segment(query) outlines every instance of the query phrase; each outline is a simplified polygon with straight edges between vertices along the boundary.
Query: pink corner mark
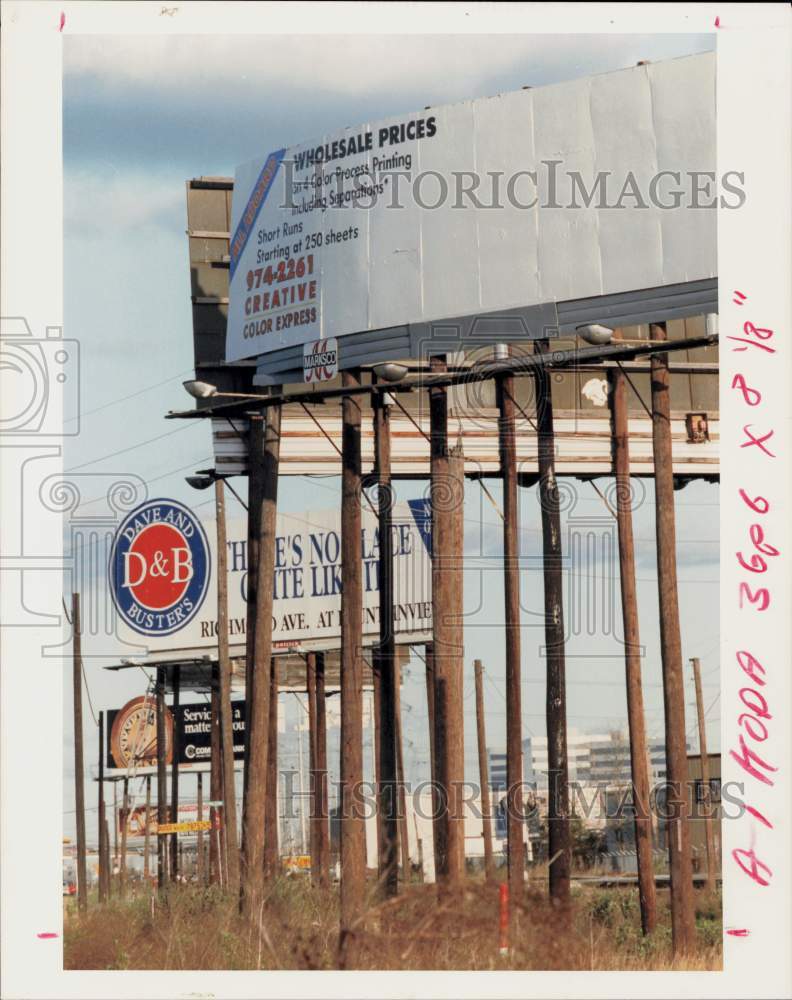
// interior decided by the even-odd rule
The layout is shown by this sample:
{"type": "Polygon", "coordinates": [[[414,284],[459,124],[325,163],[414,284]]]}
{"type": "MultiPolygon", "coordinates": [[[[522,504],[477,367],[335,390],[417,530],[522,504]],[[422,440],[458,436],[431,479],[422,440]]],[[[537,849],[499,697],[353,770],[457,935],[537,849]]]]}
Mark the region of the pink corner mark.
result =
{"type": "Polygon", "coordinates": [[[64,12],[61,12],[59,26],[59,31],[62,32],[65,25],[66,18],[64,12]]]}
{"type": "Polygon", "coordinates": [[[747,928],[730,928],[726,930],[726,933],[732,936],[739,937],[747,937],[750,933],[747,928]]]}
{"type": "Polygon", "coordinates": [[[44,932],[36,934],[39,939],[53,939],[58,937],[58,934],[54,932],[44,932]]]}
{"type": "Polygon", "coordinates": [[[718,28],[720,27],[720,19],[717,15],[714,24],[715,27],[718,28]]]}

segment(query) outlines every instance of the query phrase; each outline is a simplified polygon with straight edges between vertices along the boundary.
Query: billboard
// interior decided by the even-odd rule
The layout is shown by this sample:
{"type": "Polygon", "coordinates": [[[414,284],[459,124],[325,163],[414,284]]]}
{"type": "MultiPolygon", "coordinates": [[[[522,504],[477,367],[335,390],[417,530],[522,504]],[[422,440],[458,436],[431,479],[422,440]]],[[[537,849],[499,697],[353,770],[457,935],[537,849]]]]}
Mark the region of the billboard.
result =
{"type": "MultiPolygon", "coordinates": [[[[107,711],[108,740],[106,750],[106,765],[109,769],[145,771],[157,765],[156,706],[154,695],[144,695],[131,700],[120,709],[107,711]]],[[[165,717],[166,727],[166,765],[173,763],[173,746],[177,745],[179,766],[205,764],[211,762],[211,707],[207,701],[179,705],[178,709],[166,705],[165,717]]],[[[232,704],[232,726],[234,745],[234,760],[244,760],[245,700],[234,700],[232,704]]]]}
{"type": "MultiPolygon", "coordinates": [[[[216,525],[212,522],[203,523],[183,505],[166,499],[153,499],[132,510],[117,531],[111,552],[109,580],[118,615],[118,636],[129,645],[167,659],[215,654],[217,643],[216,525]]],[[[334,649],[340,647],[341,579],[340,501],[338,509],[278,514],[273,592],[273,648],[334,649]]],[[[395,505],[392,511],[395,641],[424,642],[431,637],[431,518],[428,500],[418,499],[395,505]]],[[[248,559],[247,518],[227,521],[228,601],[228,634],[232,656],[244,650],[247,612],[248,559]]],[[[363,636],[373,643],[379,636],[379,535],[376,516],[362,499],[362,539],[364,607],[363,636]]]]}
{"type": "MultiPolygon", "coordinates": [[[[471,318],[503,316],[514,310],[695,284],[716,277],[716,211],[690,211],[689,202],[701,194],[701,177],[715,179],[715,56],[704,54],[418,112],[332,132],[318,139],[268,153],[236,168],[230,223],[228,318],[225,361],[233,362],[335,337],[343,368],[346,335],[446,322],[469,329],[471,318]]],[[[521,337],[548,335],[542,328],[525,331],[521,337]]],[[[357,353],[358,365],[370,359],[357,353]]]]}
{"type": "MultiPolygon", "coordinates": [[[[129,809],[126,819],[127,835],[128,840],[135,840],[145,838],[146,834],[146,805],[135,805],[129,809]]],[[[200,822],[197,802],[180,802],[178,806],[178,818],[176,822],[186,824],[193,824],[200,822]]],[[[157,804],[153,802],[149,811],[148,832],[150,837],[156,837],[159,831],[157,804]]],[[[116,816],[116,824],[119,837],[123,834],[123,810],[118,808],[116,816]]],[[[202,814],[201,819],[205,822],[209,820],[211,810],[205,801],[201,809],[202,814]]],[[[171,806],[166,805],[167,823],[171,823],[171,806]]]]}

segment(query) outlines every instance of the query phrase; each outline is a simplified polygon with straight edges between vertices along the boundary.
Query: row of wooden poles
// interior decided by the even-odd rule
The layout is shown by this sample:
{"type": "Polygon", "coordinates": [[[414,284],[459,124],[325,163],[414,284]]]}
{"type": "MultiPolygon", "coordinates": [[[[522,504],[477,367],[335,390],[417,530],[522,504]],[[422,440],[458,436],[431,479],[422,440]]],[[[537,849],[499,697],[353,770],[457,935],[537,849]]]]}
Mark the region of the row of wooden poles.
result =
{"type": "MultiPolygon", "coordinates": [[[[365,481],[361,469],[361,372],[343,372],[342,418],[340,856],[340,961],[347,964],[369,899],[361,788],[363,781],[363,593],[361,539],[363,489],[374,486],[379,532],[379,640],[372,657],[376,699],[379,887],[385,897],[398,893],[399,806],[396,725],[397,683],[394,638],[389,407],[381,391],[372,393],[375,452],[374,476],[365,481]]],[[[272,724],[277,688],[272,645],[273,581],[282,401],[272,401],[250,417],[246,679],[246,732],[241,844],[237,844],[226,595],[226,545],[222,482],[216,481],[218,517],[218,666],[212,693],[213,740],[211,797],[224,803],[211,818],[223,830],[224,883],[239,894],[242,914],[258,921],[268,878],[277,866],[276,725],[272,724]]],[[[567,747],[561,528],[549,367],[540,363],[531,368],[536,390],[535,422],[515,400],[513,372],[496,372],[500,465],[503,488],[503,531],[507,773],[507,848],[509,899],[516,904],[523,890],[521,648],[516,423],[518,414],[534,425],[537,436],[544,582],[548,759],[549,894],[563,908],[570,902],[571,847],[567,747]]],[[[464,878],[463,583],[464,458],[461,442],[449,443],[447,386],[429,383],[433,630],[428,680],[436,878],[441,895],[460,890],[464,878]]],[[[663,350],[651,354],[651,408],[656,496],[656,537],[667,770],[672,933],[675,954],[691,951],[695,935],[691,847],[686,794],[687,772],[684,691],[677,581],[668,355],[663,350]]],[[[626,372],[618,365],[608,369],[625,650],[625,667],[641,918],[645,934],[656,925],[649,780],[642,688],[631,496],[626,372]]],[[[321,773],[311,819],[327,832],[326,748],[323,657],[311,654],[307,671],[314,767],[321,773]]],[[[167,822],[165,746],[165,667],[157,668],[158,820],[167,822]]],[[[321,882],[327,869],[327,842],[319,833],[312,843],[321,882]]],[[[164,837],[159,837],[159,882],[167,881],[164,837]]],[[[666,341],[665,323],[651,325],[651,340],[666,341]]],[[[432,374],[447,372],[445,358],[431,358],[432,374]]],[[[535,355],[548,355],[549,342],[536,341],[535,355]]],[[[178,767],[172,767],[172,785],[177,790],[178,767]]],[[[174,702],[180,697],[175,673],[174,702]]]]}

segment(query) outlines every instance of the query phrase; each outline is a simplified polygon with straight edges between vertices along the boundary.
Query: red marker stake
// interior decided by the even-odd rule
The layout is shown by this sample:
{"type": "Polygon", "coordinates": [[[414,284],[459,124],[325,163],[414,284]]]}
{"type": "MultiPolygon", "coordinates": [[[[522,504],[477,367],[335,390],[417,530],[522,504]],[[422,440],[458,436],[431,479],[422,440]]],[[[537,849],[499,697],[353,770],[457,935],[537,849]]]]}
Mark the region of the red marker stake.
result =
{"type": "Polygon", "coordinates": [[[507,883],[502,883],[499,888],[499,922],[500,956],[507,957],[509,953],[509,891],[507,883]]]}

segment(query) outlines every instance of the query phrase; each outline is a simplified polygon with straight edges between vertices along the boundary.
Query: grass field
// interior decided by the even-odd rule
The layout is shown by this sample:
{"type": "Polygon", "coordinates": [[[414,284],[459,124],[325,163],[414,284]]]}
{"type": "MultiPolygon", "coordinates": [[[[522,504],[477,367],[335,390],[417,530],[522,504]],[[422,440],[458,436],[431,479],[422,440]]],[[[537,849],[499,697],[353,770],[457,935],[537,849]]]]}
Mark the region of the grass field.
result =
{"type": "MultiPolygon", "coordinates": [[[[543,890],[528,887],[512,918],[510,956],[500,957],[498,933],[498,888],[479,879],[468,879],[462,897],[439,901],[436,886],[412,884],[395,901],[372,903],[354,935],[349,968],[376,970],[610,970],[720,969],[722,960],[721,896],[696,891],[697,951],[681,962],[672,961],[668,892],[658,891],[658,928],[649,939],[641,934],[637,889],[576,887],[568,916],[554,909],[543,890]]],[[[304,877],[281,877],[271,885],[258,926],[243,922],[232,899],[215,889],[175,884],[159,899],[140,885],[134,898],[92,905],[86,917],[77,916],[75,900],[65,902],[65,969],[132,969],[147,970],[338,969],[338,890],[315,890],[304,877]]]]}

